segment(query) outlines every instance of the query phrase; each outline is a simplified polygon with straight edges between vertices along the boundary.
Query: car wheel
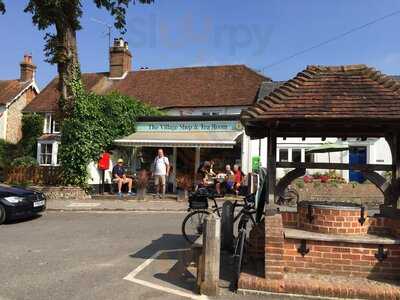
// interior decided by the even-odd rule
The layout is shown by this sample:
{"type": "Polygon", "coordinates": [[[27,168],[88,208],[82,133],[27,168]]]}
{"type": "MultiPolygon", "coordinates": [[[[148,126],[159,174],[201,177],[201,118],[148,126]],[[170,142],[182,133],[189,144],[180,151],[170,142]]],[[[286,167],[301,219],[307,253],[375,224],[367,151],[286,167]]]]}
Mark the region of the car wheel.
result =
{"type": "Polygon", "coordinates": [[[4,223],[6,220],[6,212],[4,206],[0,204],[0,225],[4,223]]]}

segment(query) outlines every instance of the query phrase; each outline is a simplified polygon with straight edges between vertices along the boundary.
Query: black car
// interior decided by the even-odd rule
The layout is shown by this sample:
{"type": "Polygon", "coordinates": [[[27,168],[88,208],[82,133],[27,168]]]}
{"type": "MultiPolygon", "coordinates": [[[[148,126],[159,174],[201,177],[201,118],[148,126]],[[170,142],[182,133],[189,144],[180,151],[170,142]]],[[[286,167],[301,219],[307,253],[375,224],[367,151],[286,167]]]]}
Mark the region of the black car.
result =
{"type": "Polygon", "coordinates": [[[35,191],[18,187],[13,187],[6,185],[0,184],[0,225],[6,221],[13,220],[24,217],[31,216],[44,211],[46,207],[46,202],[45,197],[42,193],[35,191]]]}

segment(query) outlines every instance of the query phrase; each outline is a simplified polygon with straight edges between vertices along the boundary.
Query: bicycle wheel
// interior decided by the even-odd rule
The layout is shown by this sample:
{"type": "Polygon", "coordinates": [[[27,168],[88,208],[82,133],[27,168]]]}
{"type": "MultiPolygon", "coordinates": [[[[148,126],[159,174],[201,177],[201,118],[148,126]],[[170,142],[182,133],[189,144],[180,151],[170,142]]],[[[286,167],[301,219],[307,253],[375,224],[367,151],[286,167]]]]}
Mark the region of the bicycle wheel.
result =
{"type": "Polygon", "coordinates": [[[196,240],[203,232],[203,227],[204,219],[209,213],[208,211],[202,210],[196,210],[191,212],[187,215],[183,221],[182,226],[182,233],[184,237],[189,243],[193,244],[196,240]]]}
{"type": "Polygon", "coordinates": [[[229,201],[225,201],[223,204],[222,208],[221,217],[221,249],[224,250],[228,251],[232,251],[233,245],[233,238],[234,208],[233,203],[229,201]]]}
{"type": "Polygon", "coordinates": [[[235,249],[234,262],[235,282],[237,287],[239,279],[243,261],[244,252],[244,248],[246,237],[246,232],[245,230],[241,230],[239,234],[237,244],[235,249]]]}

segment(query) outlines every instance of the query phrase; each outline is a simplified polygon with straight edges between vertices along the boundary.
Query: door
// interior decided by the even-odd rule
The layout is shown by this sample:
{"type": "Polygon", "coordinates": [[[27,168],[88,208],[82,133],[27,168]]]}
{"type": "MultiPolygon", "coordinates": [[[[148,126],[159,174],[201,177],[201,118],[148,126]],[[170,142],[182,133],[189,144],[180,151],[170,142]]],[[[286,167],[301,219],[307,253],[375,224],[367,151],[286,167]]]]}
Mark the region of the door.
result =
{"type": "MultiPolygon", "coordinates": [[[[364,147],[350,147],[349,152],[349,163],[350,165],[355,164],[366,164],[367,162],[367,149],[364,145],[364,147]]],[[[365,181],[365,178],[360,171],[349,170],[349,180],[354,182],[358,182],[361,183],[365,181]]]]}

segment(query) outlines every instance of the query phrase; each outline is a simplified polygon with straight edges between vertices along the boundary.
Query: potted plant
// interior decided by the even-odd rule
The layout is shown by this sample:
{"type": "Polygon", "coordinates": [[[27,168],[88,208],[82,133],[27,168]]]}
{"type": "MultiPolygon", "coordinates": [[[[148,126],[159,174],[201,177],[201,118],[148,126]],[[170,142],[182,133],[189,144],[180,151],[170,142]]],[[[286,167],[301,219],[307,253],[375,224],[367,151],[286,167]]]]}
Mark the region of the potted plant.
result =
{"type": "Polygon", "coordinates": [[[180,201],[186,201],[188,198],[189,192],[192,188],[193,186],[193,182],[190,176],[186,175],[179,175],[176,177],[177,191],[177,200],[180,201]]]}

